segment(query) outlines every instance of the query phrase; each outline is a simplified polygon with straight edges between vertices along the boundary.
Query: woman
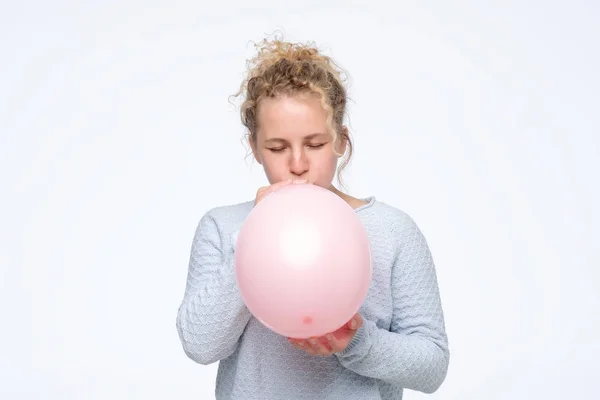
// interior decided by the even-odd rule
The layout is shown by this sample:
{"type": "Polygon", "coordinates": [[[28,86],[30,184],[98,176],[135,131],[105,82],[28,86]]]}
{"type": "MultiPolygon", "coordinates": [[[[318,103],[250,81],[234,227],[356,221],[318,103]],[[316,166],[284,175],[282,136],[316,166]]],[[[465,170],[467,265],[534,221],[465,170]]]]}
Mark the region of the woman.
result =
{"type": "MultiPolygon", "coordinates": [[[[238,94],[244,94],[241,116],[254,157],[262,166],[270,185],[259,189],[253,201],[213,208],[201,218],[194,237],[185,294],[177,316],[177,329],[185,352],[189,358],[201,364],[219,363],[216,390],[217,399],[263,400],[294,399],[401,399],[405,388],[432,394],[445,380],[449,362],[448,342],[434,264],[425,239],[414,221],[405,213],[372,197],[361,199],[344,193],[332,184],[340,157],[352,154],[352,141],[343,122],[347,99],[340,71],[332,60],[309,45],[264,40],[260,45],[258,55],[250,61],[248,75],[238,94]],[[252,207],[278,188],[296,182],[307,182],[327,188],[347,202],[363,222],[368,233],[372,252],[373,274],[369,292],[359,312],[344,327],[323,337],[309,340],[292,340],[272,332],[253,317],[241,298],[234,274],[234,256],[236,235],[252,207]]],[[[347,158],[338,172],[348,163],[347,158]]]]}

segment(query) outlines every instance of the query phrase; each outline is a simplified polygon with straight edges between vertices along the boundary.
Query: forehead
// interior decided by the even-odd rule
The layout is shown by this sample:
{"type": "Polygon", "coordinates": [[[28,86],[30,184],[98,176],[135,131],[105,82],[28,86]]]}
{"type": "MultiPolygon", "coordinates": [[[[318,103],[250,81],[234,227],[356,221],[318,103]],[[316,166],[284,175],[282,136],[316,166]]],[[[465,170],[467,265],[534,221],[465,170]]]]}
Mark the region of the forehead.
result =
{"type": "Polygon", "coordinates": [[[326,134],[327,130],[327,114],[321,105],[320,100],[314,97],[297,97],[281,96],[283,97],[267,98],[260,101],[258,108],[258,133],[265,140],[276,138],[289,139],[303,138],[308,139],[326,134]]]}

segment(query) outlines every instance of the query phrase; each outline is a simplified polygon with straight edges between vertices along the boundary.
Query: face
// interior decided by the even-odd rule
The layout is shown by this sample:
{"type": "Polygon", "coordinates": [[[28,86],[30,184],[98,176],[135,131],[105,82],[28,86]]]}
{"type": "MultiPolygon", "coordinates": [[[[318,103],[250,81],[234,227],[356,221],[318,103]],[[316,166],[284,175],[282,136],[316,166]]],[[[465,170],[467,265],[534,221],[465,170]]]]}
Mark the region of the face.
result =
{"type": "MultiPolygon", "coordinates": [[[[325,188],[329,188],[334,177],[339,157],[335,153],[333,139],[327,130],[326,120],[327,116],[326,111],[321,107],[320,100],[314,97],[282,97],[262,99],[257,109],[258,129],[256,133],[256,143],[251,143],[255,158],[263,167],[268,180],[271,184],[288,179],[305,179],[325,188]]],[[[345,144],[342,140],[338,140],[335,148],[340,154],[344,154],[345,144]]]]}

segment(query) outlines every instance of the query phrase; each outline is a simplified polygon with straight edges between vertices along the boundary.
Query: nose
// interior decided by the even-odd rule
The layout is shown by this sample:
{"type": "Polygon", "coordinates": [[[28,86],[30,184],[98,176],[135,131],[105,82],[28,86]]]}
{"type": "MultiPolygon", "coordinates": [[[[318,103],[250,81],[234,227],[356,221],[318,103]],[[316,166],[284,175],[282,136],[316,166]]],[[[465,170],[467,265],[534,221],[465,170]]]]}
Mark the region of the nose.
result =
{"type": "Polygon", "coordinates": [[[308,171],[309,167],[309,163],[304,151],[299,149],[295,149],[291,154],[290,165],[290,172],[297,176],[301,176],[308,171]]]}

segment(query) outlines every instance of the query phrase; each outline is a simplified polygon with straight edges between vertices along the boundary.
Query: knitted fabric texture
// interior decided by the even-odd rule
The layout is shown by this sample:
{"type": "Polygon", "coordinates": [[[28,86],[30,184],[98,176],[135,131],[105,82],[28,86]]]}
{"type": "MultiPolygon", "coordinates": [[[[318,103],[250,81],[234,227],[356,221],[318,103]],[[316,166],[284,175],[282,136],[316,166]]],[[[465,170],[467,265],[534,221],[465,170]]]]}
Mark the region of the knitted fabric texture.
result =
{"type": "Polygon", "coordinates": [[[367,230],[371,247],[373,268],[372,282],[367,296],[360,310],[364,323],[345,350],[327,357],[313,356],[292,346],[286,338],[271,331],[252,316],[241,298],[234,274],[234,254],[237,235],[254,202],[249,202],[213,208],[201,218],[193,238],[185,292],[177,313],[176,326],[185,354],[196,363],[206,365],[219,362],[215,394],[217,400],[300,400],[305,399],[334,400],[402,400],[404,388],[429,394],[436,391],[445,379],[449,363],[449,349],[434,263],[425,238],[411,217],[404,212],[371,197],[366,205],[355,210],[367,230]]]}

